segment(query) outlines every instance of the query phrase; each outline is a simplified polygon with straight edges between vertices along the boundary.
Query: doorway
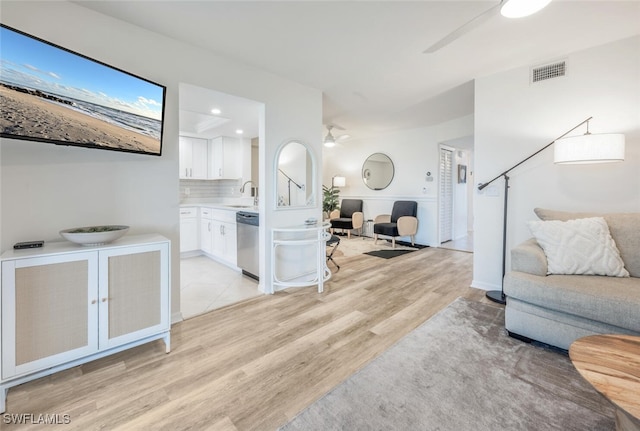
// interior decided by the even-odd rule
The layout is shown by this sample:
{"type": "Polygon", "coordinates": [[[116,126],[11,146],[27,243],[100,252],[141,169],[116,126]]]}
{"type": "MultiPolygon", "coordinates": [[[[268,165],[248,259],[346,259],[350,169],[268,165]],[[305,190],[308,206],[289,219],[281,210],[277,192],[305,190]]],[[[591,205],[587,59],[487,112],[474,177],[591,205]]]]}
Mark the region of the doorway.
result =
{"type": "Polygon", "coordinates": [[[439,194],[440,198],[439,207],[439,241],[441,244],[453,240],[453,234],[454,199],[453,192],[453,149],[441,145],[440,150],[439,175],[440,181],[439,194]]]}
{"type": "Polygon", "coordinates": [[[439,237],[439,247],[469,252],[473,252],[473,136],[443,142],[440,146],[439,153],[438,233],[439,237]]]}
{"type": "Polygon", "coordinates": [[[237,265],[237,241],[234,208],[243,205],[254,205],[253,189],[259,186],[259,164],[260,123],[264,121],[264,104],[213,90],[183,83],[179,84],[180,185],[180,293],[180,310],[184,320],[262,294],[256,281],[243,275],[237,265]],[[250,181],[254,187],[246,187],[244,193],[242,185],[250,181]]]}

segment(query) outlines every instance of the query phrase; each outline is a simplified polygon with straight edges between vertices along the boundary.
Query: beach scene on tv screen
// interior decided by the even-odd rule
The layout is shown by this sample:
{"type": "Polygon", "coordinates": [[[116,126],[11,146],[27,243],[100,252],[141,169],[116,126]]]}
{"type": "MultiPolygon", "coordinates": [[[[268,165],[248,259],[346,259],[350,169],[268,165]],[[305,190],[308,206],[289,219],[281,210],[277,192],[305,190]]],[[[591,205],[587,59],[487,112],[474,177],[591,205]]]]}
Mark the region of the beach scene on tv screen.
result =
{"type": "Polygon", "coordinates": [[[73,145],[92,146],[108,149],[156,154],[160,154],[161,148],[162,121],[164,88],[158,85],[4,27],[0,27],[0,109],[2,113],[0,120],[0,131],[3,136],[73,145]]]}

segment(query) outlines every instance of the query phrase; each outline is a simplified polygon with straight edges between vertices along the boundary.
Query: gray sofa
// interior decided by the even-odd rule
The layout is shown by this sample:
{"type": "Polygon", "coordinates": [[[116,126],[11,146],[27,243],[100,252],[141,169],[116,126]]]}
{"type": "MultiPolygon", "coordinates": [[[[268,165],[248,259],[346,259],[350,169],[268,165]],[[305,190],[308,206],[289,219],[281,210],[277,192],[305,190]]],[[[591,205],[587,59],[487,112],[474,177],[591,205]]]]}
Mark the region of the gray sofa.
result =
{"type": "Polygon", "coordinates": [[[527,340],[535,340],[567,350],[572,342],[581,337],[594,334],[616,333],[640,336],[640,213],[601,214],[561,212],[536,208],[535,212],[541,220],[568,220],[599,216],[604,218],[630,277],[613,277],[594,275],[547,275],[547,259],[544,251],[533,237],[511,250],[511,270],[504,278],[504,292],[507,297],[505,313],[505,326],[511,336],[527,340]]]}

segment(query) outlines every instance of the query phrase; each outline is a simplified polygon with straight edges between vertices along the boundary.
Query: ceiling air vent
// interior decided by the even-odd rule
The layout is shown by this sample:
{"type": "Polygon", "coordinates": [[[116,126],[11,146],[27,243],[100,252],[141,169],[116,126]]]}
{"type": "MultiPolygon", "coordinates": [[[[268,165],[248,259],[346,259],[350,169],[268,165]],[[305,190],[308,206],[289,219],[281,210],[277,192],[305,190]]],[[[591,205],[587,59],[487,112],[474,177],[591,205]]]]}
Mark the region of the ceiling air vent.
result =
{"type": "Polygon", "coordinates": [[[545,65],[533,67],[531,70],[531,82],[533,83],[550,79],[555,78],[561,77],[566,75],[566,61],[557,62],[545,65]]]}

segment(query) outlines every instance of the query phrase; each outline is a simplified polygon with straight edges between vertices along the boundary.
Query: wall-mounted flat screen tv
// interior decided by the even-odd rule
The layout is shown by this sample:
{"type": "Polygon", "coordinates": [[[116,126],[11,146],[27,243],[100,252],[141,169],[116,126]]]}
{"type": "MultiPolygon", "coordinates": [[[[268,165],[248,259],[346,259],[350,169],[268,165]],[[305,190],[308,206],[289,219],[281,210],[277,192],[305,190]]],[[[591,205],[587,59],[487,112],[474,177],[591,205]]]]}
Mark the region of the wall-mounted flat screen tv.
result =
{"type": "Polygon", "coordinates": [[[154,155],[161,155],[166,87],[110,66],[7,26],[0,24],[0,123],[0,136],[7,138],[154,155]]]}

